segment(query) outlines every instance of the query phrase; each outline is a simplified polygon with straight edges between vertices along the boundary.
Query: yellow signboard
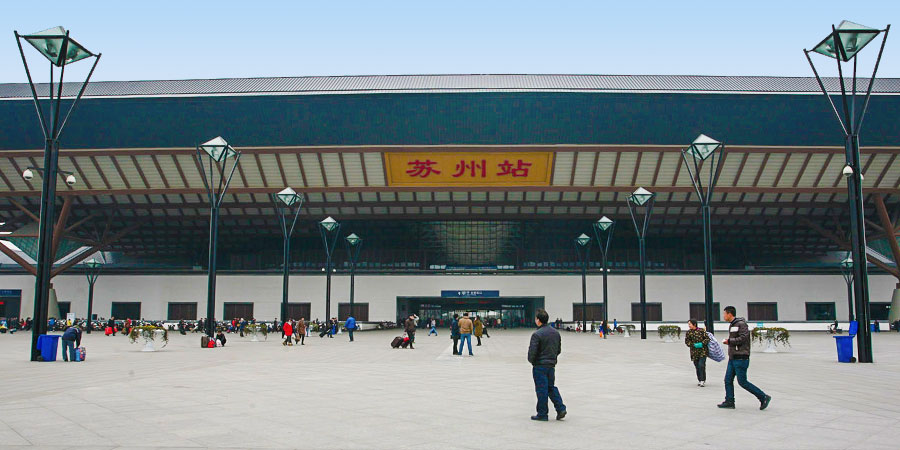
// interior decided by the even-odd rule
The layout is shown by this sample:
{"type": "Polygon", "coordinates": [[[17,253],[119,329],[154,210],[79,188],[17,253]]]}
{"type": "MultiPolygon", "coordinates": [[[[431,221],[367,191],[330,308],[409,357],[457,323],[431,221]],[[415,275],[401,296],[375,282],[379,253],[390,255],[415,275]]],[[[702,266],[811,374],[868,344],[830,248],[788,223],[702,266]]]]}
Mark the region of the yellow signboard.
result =
{"type": "Polygon", "coordinates": [[[388,182],[389,186],[545,186],[551,183],[553,152],[386,152],[385,156],[388,182]]]}

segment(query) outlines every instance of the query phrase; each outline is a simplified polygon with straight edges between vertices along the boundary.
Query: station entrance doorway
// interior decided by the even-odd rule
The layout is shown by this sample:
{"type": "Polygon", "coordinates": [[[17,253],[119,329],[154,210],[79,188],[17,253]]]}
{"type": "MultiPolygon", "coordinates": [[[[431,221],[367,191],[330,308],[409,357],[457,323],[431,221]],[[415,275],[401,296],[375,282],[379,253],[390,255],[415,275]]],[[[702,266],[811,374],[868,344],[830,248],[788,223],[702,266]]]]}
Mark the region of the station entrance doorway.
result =
{"type": "Polygon", "coordinates": [[[534,327],[534,316],[536,309],[544,307],[544,297],[490,297],[466,298],[424,297],[397,297],[397,317],[400,322],[411,314],[415,314],[420,318],[419,327],[425,326],[426,322],[432,318],[436,319],[438,327],[448,327],[455,313],[461,317],[467,311],[470,317],[478,316],[490,327],[515,328],[534,327]]]}

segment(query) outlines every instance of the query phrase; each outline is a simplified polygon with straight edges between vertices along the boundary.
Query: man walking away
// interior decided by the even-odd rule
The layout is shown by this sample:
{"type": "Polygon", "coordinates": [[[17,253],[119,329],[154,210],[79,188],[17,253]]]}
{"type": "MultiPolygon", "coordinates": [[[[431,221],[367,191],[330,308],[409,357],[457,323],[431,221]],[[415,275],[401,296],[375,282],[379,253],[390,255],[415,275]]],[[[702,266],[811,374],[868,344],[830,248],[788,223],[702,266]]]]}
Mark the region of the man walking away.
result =
{"type": "Polygon", "coordinates": [[[473,323],[468,316],[468,312],[465,312],[458,323],[460,335],[460,341],[457,354],[462,356],[463,346],[467,343],[469,355],[473,357],[471,340],[473,329],[473,323]]]}
{"type": "Polygon", "coordinates": [[[689,347],[690,351],[690,356],[695,368],[699,387],[704,387],[706,379],[706,361],[708,354],[709,337],[706,333],[705,329],[698,327],[698,322],[694,319],[688,320],[689,329],[686,334],[685,341],[685,345],[689,347]]]}
{"type": "Polygon", "coordinates": [[[307,333],[307,328],[306,330],[307,325],[304,318],[301,317],[297,324],[297,327],[295,331],[297,335],[297,340],[299,340],[300,345],[305,345],[305,337],[307,333]]]}
{"type": "Polygon", "coordinates": [[[474,334],[477,340],[477,346],[482,346],[481,339],[484,329],[484,325],[479,316],[476,315],[473,323],[474,327],[474,334]]]}
{"type": "Polygon", "coordinates": [[[405,322],[405,331],[409,338],[409,348],[414,349],[413,345],[415,340],[416,324],[417,319],[415,315],[410,315],[405,322]]]}
{"type": "Polygon", "coordinates": [[[557,330],[546,325],[549,321],[549,314],[543,309],[538,309],[536,313],[535,322],[538,328],[531,336],[528,352],[528,360],[533,366],[533,377],[537,399],[537,415],[532,416],[531,420],[542,421],[547,421],[549,412],[548,405],[548,396],[557,412],[556,420],[562,420],[566,415],[566,409],[558,389],[555,385],[555,367],[558,356],[561,352],[561,337],[557,330]]]}
{"type": "Polygon", "coordinates": [[[356,330],[357,326],[356,319],[351,315],[349,315],[345,323],[345,328],[347,329],[349,336],[349,341],[352,342],[354,341],[353,334],[354,330],[356,330]]]}
{"type": "Polygon", "coordinates": [[[430,330],[428,334],[429,337],[432,333],[436,336],[438,335],[438,334],[436,330],[436,321],[433,317],[430,321],[430,330]]]}
{"type": "Polygon", "coordinates": [[[82,335],[82,331],[78,327],[70,326],[65,331],[61,338],[63,346],[63,360],[67,362],[71,360],[72,362],[76,362],[76,350],[80,345],[82,335]]]}
{"type": "Polygon", "coordinates": [[[755,396],[760,402],[760,410],[766,409],[771,400],[771,396],[767,395],[760,389],[747,380],[747,373],[749,364],[751,340],[748,326],[743,318],[735,318],[736,310],[734,306],[727,306],[724,310],[724,319],[731,322],[729,329],[729,337],[722,342],[728,346],[729,360],[725,377],[725,383],[726,397],[724,402],[718,405],[719,408],[730,409],[735,409],[734,387],[733,383],[736,376],[740,386],[755,396]]]}
{"type": "Polygon", "coordinates": [[[457,349],[460,337],[459,316],[458,314],[454,314],[453,319],[451,322],[451,338],[453,342],[453,355],[459,355],[460,353],[457,349]]]}

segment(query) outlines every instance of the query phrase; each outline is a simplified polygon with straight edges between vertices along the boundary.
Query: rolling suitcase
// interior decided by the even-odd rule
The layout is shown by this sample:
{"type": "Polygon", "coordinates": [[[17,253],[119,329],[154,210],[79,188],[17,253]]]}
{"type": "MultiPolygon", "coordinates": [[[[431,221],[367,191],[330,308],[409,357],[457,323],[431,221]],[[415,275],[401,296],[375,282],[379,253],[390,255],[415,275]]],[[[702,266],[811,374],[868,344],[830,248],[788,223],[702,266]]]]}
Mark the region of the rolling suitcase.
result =
{"type": "Polygon", "coordinates": [[[403,341],[403,338],[399,336],[397,336],[392,340],[391,345],[392,348],[399,348],[399,347],[403,341]]]}
{"type": "Polygon", "coordinates": [[[209,337],[205,335],[201,337],[201,348],[208,348],[209,338],[209,337]]]}

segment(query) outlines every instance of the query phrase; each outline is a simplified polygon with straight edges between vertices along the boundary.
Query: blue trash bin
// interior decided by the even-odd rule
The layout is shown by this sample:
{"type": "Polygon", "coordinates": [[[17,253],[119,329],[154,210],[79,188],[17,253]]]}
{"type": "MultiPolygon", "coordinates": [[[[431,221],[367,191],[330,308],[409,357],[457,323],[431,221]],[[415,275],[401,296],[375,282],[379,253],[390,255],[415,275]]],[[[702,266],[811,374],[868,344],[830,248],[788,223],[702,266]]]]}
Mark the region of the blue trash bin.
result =
{"type": "Polygon", "coordinates": [[[40,335],[38,339],[37,348],[40,350],[43,361],[47,362],[56,361],[59,344],[60,335],[40,335]]]}
{"type": "Polygon", "coordinates": [[[852,362],[853,356],[853,340],[854,336],[833,336],[836,343],[838,360],[839,362],[848,363],[852,362]]]}

